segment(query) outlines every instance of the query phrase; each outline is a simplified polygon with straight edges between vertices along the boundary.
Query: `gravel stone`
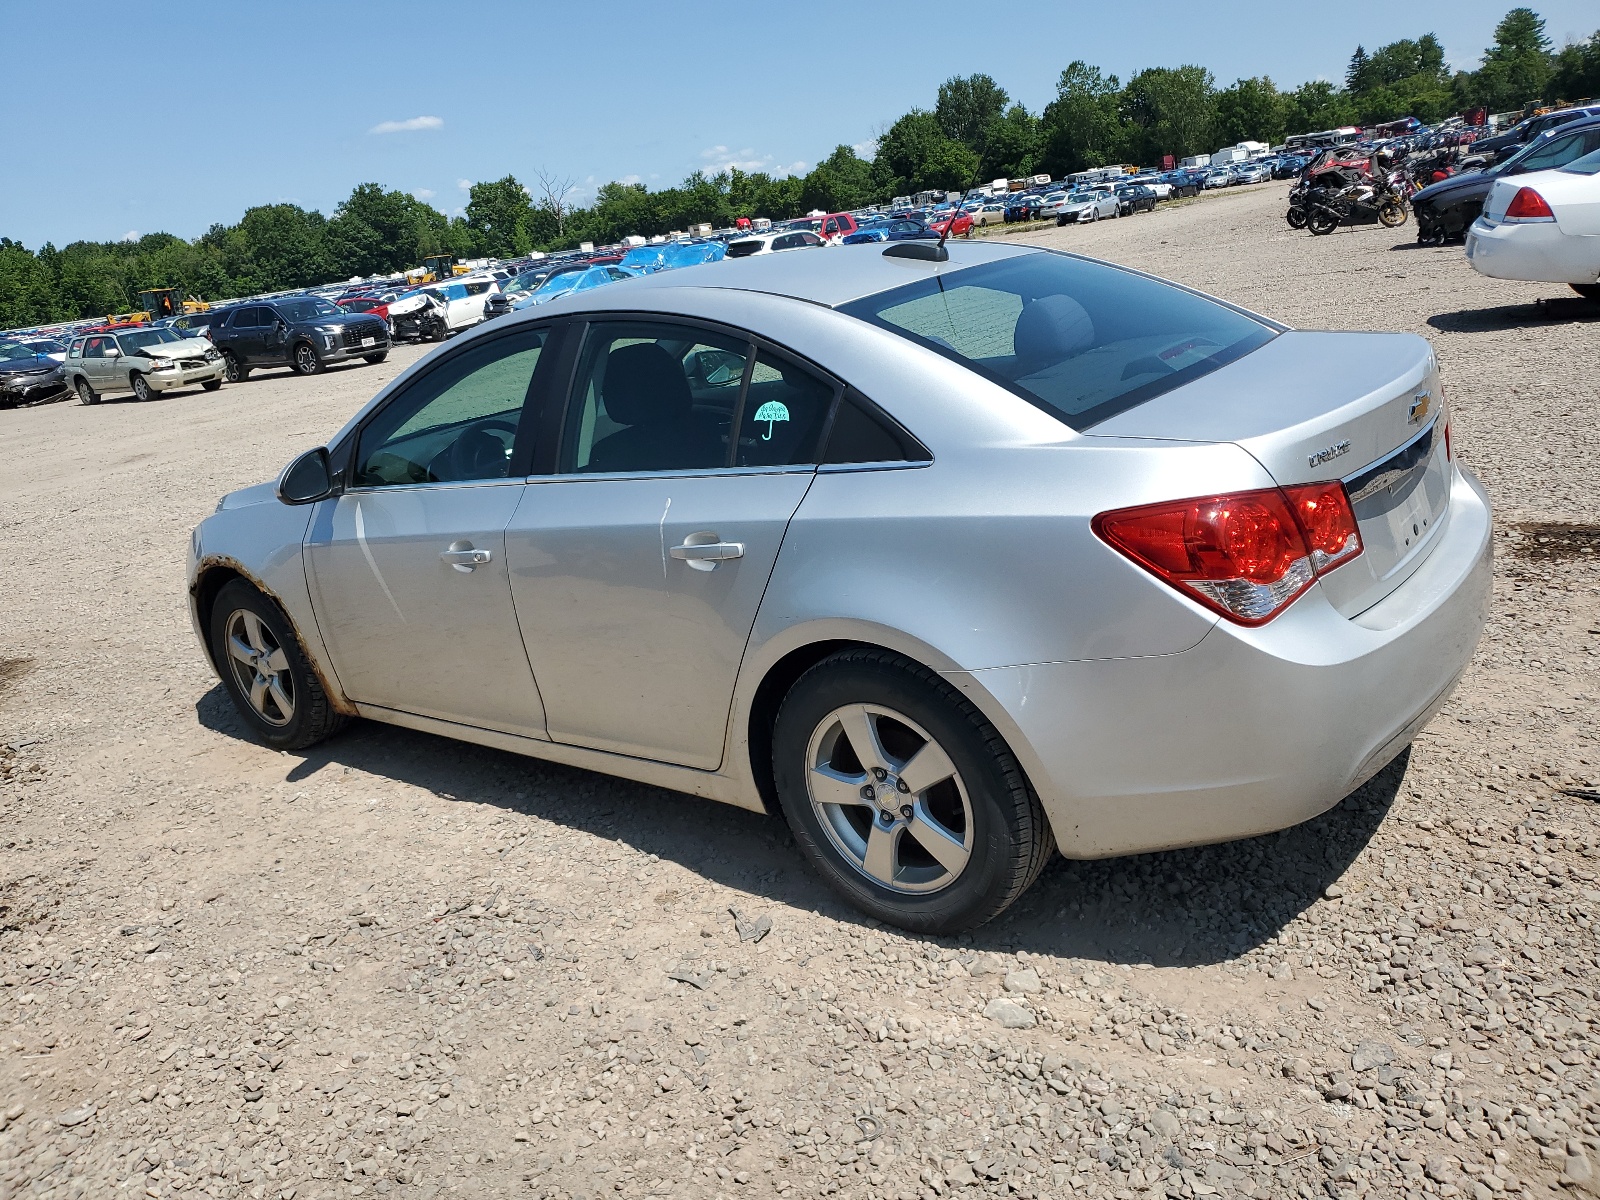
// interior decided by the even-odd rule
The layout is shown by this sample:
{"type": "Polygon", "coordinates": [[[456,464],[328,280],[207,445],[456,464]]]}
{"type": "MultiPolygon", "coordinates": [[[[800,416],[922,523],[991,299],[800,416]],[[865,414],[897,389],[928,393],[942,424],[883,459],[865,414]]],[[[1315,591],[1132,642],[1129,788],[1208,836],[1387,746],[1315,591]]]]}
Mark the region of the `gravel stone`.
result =
{"type": "Polygon", "coordinates": [[[996,997],[988,1002],[984,1009],[984,1016],[1006,1029],[1028,1029],[1034,1027],[1037,1022],[1033,1013],[1021,1005],[1002,997],[996,997]]]}

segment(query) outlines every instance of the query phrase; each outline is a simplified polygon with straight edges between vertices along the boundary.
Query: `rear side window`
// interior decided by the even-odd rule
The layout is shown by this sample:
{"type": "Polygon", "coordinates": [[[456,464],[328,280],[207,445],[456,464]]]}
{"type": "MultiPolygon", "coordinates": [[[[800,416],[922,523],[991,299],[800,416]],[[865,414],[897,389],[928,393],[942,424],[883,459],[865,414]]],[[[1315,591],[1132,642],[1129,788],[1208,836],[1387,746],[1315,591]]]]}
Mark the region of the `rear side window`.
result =
{"type": "Polygon", "coordinates": [[[238,329],[258,327],[260,323],[259,319],[261,310],[256,308],[245,308],[236,311],[230,323],[230,328],[238,329]]]}
{"type": "Polygon", "coordinates": [[[743,467],[814,463],[820,435],[837,391],[832,383],[767,350],[759,352],[752,366],[742,411],[735,465],[743,467]]]}
{"type": "Polygon", "coordinates": [[[891,331],[962,364],[1081,430],[1213,371],[1272,340],[1277,328],[1196,293],[1115,267],[1053,252],[1034,252],[937,276],[843,305],[840,310],[891,331]]]}
{"type": "Polygon", "coordinates": [[[931,454],[912,436],[853,389],[847,389],[838,407],[822,460],[826,464],[845,464],[931,461],[931,454]]]}

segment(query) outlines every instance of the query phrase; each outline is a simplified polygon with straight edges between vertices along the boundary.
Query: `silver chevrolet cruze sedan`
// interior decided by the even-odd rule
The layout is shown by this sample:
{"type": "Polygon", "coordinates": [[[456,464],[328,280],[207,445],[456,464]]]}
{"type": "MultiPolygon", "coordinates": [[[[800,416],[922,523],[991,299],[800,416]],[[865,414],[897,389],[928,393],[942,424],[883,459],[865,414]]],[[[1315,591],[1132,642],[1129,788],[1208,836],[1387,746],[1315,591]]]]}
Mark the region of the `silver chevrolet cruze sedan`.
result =
{"type": "Polygon", "coordinates": [[[278,480],[229,495],[193,533],[188,586],[196,633],[243,718],[269,746],[303,749],[359,715],[784,815],[814,868],[860,909],[913,931],[956,931],[995,917],[1031,884],[1052,851],[1089,859],[1241,838],[1283,828],[1326,810],[1398,755],[1448,697],[1479,638],[1491,589],[1490,507],[1482,488],[1452,457],[1448,411],[1430,345],[1413,335],[1299,332],[1185,288],[1099,261],[1020,245],[908,244],[749,257],[621,283],[485,326],[434,351],[388,385],[327,444],[293,461],[278,480]]]}

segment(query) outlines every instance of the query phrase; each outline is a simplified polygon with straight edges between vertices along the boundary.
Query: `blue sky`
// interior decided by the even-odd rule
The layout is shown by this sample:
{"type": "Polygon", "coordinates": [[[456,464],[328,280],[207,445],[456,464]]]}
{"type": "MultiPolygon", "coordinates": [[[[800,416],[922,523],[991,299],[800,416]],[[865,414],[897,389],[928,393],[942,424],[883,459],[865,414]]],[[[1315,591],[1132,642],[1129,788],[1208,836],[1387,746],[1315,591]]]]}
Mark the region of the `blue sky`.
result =
{"type": "MultiPolygon", "coordinates": [[[[644,4],[621,0],[584,4],[430,2],[137,5],[9,0],[4,15],[7,67],[0,112],[13,151],[0,199],[0,233],[32,246],[163,230],[190,238],[256,204],[285,200],[330,212],[355,184],[368,180],[415,193],[449,214],[467,201],[463,183],[514,174],[528,184],[540,167],[589,191],[611,178],[665,186],[697,168],[803,170],[842,143],[861,146],[913,104],[931,107],[939,83],[950,75],[986,71],[1035,112],[1052,97],[1060,69],[1077,57],[1124,76],[1144,67],[1199,62],[1223,82],[1264,72],[1282,87],[1319,77],[1340,79],[1351,50],[1433,31],[1456,67],[1474,66],[1512,0],[1462,0],[1423,6],[1344,0],[1314,21],[1303,4],[1210,0],[1077,4],[644,4]]],[[[1556,44],[1600,26],[1593,0],[1534,0],[1556,44]]]]}

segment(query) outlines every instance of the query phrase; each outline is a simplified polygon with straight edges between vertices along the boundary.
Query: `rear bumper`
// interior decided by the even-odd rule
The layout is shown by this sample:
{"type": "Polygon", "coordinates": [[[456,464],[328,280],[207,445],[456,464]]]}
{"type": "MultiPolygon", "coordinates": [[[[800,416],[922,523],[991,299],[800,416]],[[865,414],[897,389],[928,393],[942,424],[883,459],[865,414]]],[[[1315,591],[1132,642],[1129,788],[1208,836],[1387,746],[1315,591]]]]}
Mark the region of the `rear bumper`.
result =
{"type": "Polygon", "coordinates": [[[1491,514],[1487,496],[1470,474],[1454,474],[1449,526],[1424,565],[1376,606],[1352,619],[1344,618],[1315,587],[1272,623],[1252,630],[1221,621],[1192,650],[1153,657],[1017,666],[949,676],[997,717],[1031,776],[1065,857],[1096,858],[1231,840],[1287,828],[1327,810],[1398,755],[1443,705],[1470,659],[1486,619],[1492,584],[1491,514]]]}
{"type": "Polygon", "coordinates": [[[1564,234],[1556,222],[1490,223],[1481,217],[1467,230],[1466,256],[1475,270],[1486,276],[1505,279],[1557,283],[1594,283],[1600,275],[1600,236],[1575,236],[1564,234]]]}

